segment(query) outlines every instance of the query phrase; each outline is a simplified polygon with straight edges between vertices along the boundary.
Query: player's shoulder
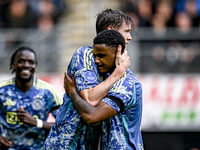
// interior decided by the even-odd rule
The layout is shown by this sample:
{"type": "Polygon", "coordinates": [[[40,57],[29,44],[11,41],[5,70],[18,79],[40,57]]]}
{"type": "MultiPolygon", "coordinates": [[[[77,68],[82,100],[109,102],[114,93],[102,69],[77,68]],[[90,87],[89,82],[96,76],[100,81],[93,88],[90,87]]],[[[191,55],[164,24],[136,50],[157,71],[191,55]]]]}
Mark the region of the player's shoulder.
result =
{"type": "Polygon", "coordinates": [[[79,63],[75,65],[79,65],[81,61],[82,62],[90,61],[90,59],[94,57],[92,57],[93,55],[93,48],[90,46],[86,46],[88,47],[81,47],[77,50],[76,51],[73,56],[72,58],[72,62],[75,63],[79,63]]]}
{"type": "Polygon", "coordinates": [[[80,48],[76,50],[75,54],[82,54],[83,56],[84,53],[88,53],[92,52],[93,48],[92,46],[88,46],[84,47],[80,47],[80,48]]]}
{"type": "Polygon", "coordinates": [[[2,88],[6,86],[13,85],[14,79],[15,78],[11,78],[11,79],[4,80],[0,82],[0,88],[2,88]]]}
{"type": "Polygon", "coordinates": [[[131,79],[132,80],[136,78],[135,75],[131,72],[132,71],[128,69],[124,75],[125,79],[127,80],[131,79]]]}
{"type": "Polygon", "coordinates": [[[128,69],[126,72],[125,76],[126,80],[129,80],[135,83],[139,83],[140,85],[140,82],[138,78],[135,76],[137,75],[135,75],[128,69]]]}
{"type": "Polygon", "coordinates": [[[33,87],[37,88],[36,89],[46,90],[49,92],[47,93],[53,96],[55,100],[57,105],[60,105],[62,100],[60,97],[60,96],[55,86],[43,80],[36,77],[34,77],[34,82],[33,87]]]}
{"type": "Polygon", "coordinates": [[[51,84],[43,80],[36,77],[34,77],[33,86],[37,88],[43,89],[47,89],[51,91],[51,90],[55,90],[55,87],[51,84]]]}

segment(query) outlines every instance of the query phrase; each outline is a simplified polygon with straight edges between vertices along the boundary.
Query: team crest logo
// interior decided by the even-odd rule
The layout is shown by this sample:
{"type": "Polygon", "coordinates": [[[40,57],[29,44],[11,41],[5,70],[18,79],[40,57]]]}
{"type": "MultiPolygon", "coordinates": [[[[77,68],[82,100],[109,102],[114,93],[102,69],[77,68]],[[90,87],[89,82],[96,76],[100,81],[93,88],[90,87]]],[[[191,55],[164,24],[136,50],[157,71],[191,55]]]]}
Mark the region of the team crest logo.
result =
{"type": "Polygon", "coordinates": [[[43,105],[43,104],[42,100],[38,99],[36,99],[34,100],[32,105],[33,109],[38,110],[42,109],[43,105]]]}
{"type": "Polygon", "coordinates": [[[93,82],[97,80],[97,78],[94,72],[86,72],[85,78],[87,78],[85,79],[91,82],[93,82]]]}

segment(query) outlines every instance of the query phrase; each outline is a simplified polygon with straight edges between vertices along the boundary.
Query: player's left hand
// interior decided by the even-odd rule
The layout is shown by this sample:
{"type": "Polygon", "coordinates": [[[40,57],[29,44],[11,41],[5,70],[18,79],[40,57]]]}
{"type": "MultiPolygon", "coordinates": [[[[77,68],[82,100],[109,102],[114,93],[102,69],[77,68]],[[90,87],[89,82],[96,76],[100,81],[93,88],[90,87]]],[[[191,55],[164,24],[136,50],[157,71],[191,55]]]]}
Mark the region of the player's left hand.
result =
{"type": "Polygon", "coordinates": [[[69,94],[70,98],[72,93],[77,93],[75,81],[73,73],[71,71],[72,79],[70,77],[67,73],[66,71],[64,74],[65,78],[64,76],[64,87],[65,91],[69,94]]]}
{"type": "Polygon", "coordinates": [[[17,112],[16,110],[18,118],[20,121],[21,122],[23,122],[29,125],[36,126],[36,119],[34,119],[28,111],[24,110],[24,109],[21,105],[19,110],[18,108],[17,112]]]}
{"type": "Polygon", "coordinates": [[[126,49],[125,50],[123,54],[121,54],[121,50],[122,48],[120,44],[117,49],[116,57],[115,61],[116,69],[117,67],[120,72],[118,73],[121,74],[122,72],[122,76],[124,74],[130,65],[130,56],[129,58],[128,53],[126,49]]]}

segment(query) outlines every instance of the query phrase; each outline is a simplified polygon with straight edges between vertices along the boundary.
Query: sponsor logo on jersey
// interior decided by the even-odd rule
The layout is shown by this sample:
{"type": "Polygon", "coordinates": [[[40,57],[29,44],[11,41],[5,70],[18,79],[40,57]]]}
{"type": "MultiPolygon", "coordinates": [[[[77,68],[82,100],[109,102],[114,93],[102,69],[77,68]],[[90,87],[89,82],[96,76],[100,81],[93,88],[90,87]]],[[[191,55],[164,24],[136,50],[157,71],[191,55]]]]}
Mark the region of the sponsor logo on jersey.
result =
{"type": "Polygon", "coordinates": [[[41,110],[43,106],[43,101],[39,99],[35,99],[32,104],[33,109],[36,110],[41,110]]]}
{"type": "Polygon", "coordinates": [[[86,72],[85,78],[87,78],[85,79],[91,82],[93,82],[97,80],[97,78],[95,74],[96,73],[89,71],[91,72],[86,72]]]}
{"type": "Polygon", "coordinates": [[[12,124],[16,124],[18,120],[17,115],[17,113],[15,112],[7,112],[6,117],[6,119],[7,123],[12,124]]]}
{"type": "Polygon", "coordinates": [[[13,124],[13,125],[17,124],[21,124],[22,126],[23,122],[22,121],[21,123],[17,116],[17,113],[15,112],[7,112],[6,115],[6,122],[9,124],[13,124]]]}

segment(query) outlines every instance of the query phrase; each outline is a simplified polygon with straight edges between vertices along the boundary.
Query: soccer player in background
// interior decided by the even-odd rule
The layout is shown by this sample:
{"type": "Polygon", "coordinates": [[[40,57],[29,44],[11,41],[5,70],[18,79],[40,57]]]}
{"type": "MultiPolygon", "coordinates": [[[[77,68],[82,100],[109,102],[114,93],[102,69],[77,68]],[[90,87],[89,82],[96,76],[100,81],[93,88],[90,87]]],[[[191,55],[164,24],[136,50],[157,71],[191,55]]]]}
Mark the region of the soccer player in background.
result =
{"type": "Polygon", "coordinates": [[[10,68],[13,74],[14,72],[16,77],[0,82],[0,149],[16,150],[20,150],[24,149],[29,150],[38,150],[42,149],[43,144],[45,140],[47,134],[51,128],[53,124],[46,121],[50,112],[52,113],[54,117],[56,116],[58,109],[60,105],[61,101],[54,87],[46,82],[41,80],[34,76],[35,71],[37,66],[37,60],[35,51],[29,47],[21,46],[15,51],[11,57],[10,64],[10,68]]]}

